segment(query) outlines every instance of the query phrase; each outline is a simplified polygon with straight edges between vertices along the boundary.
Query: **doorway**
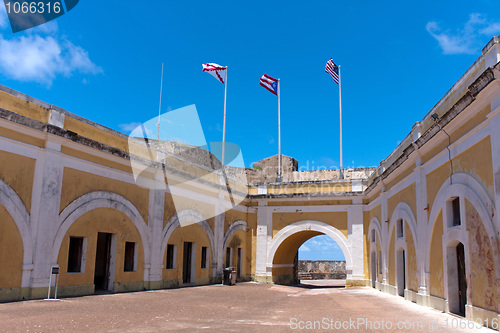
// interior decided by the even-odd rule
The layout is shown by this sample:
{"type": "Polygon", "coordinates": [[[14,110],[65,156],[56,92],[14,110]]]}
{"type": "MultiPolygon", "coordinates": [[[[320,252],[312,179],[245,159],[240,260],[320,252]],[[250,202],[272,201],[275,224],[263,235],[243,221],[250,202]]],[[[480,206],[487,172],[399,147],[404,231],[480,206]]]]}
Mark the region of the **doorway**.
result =
{"type": "Polygon", "coordinates": [[[242,248],[238,248],[237,253],[238,258],[237,259],[237,277],[241,278],[242,276],[242,267],[243,263],[242,248]]]}
{"type": "Polygon", "coordinates": [[[397,294],[402,297],[404,297],[404,293],[406,286],[406,268],[405,255],[405,251],[403,250],[399,250],[401,251],[397,251],[397,294]]]}
{"type": "Polygon", "coordinates": [[[465,249],[463,243],[459,243],[455,246],[447,248],[448,284],[448,301],[449,311],[460,316],[465,316],[465,312],[467,300],[467,284],[466,277],[465,254],[465,249]]]}
{"type": "Polygon", "coordinates": [[[465,269],[465,254],[464,245],[461,243],[459,243],[456,248],[457,254],[458,279],[458,283],[459,305],[459,315],[465,316],[465,310],[467,298],[466,270],[465,269]]]}
{"type": "Polygon", "coordinates": [[[191,283],[192,281],[192,260],[193,256],[192,253],[193,243],[191,242],[184,242],[183,261],[183,283],[191,283]]]}
{"type": "Polygon", "coordinates": [[[377,266],[376,261],[376,254],[377,253],[373,252],[371,254],[371,273],[372,287],[375,288],[376,288],[376,280],[377,274],[376,270],[377,266]]]}
{"type": "Polygon", "coordinates": [[[99,232],[97,236],[97,243],[96,254],[94,279],[95,291],[112,291],[113,287],[111,281],[111,259],[111,253],[112,233],[103,233],[99,232]]]}

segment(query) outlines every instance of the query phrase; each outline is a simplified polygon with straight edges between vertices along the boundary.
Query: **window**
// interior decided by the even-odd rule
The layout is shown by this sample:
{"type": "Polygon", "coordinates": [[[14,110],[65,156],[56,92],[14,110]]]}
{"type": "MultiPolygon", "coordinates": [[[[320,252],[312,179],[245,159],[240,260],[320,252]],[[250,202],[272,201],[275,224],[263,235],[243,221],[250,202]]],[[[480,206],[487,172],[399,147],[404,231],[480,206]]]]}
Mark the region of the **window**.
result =
{"type": "Polygon", "coordinates": [[[69,237],[69,247],[68,260],[67,273],[82,273],[82,265],[84,241],[84,237],[69,237]]]}
{"type": "Polygon", "coordinates": [[[204,269],[208,267],[208,248],[206,247],[202,247],[201,256],[201,268],[204,269]]]}
{"type": "Polygon", "coordinates": [[[175,259],[176,257],[176,246],[172,244],[168,244],[167,247],[166,265],[166,269],[174,269],[176,265],[175,259]]]}
{"type": "Polygon", "coordinates": [[[399,219],[397,222],[397,233],[399,238],[402,238],[404,235],[404,231],[403,224],[404,224],[402,219],[399,219]]]}
{"type": "Polygon", "coordinates": [[[457,198],[454,198],[451,203],[452,207],[452,224],[453,226],[457,226],[461,225],[460,210],[460,204],[458,196],[457,198]]]}
{"type": "Polygon", "coordinates": [[[125,242],[125,246],[124,265],[124,271],[127,272],[131,272],[136,271],[136,244],[138,243],[132,242],[125,242]]]}
{"type": "Polygon", "coordinates": [[[371,241],[374,242],[375,242],[375,238],[376,240],[375,235],[375,230],[372,230],[371,233],[371,241]]]}

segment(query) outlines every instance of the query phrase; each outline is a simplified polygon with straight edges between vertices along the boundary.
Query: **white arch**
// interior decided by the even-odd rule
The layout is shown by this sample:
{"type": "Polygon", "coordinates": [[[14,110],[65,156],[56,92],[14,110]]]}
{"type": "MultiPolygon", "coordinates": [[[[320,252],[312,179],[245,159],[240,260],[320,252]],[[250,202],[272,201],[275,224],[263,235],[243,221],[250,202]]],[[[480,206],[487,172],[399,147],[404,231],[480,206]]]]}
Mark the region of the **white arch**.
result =
{"type": "Polygon", "coordinates": [[[238,220],[234,222],[233,222],[225,233],[223,242],[222,247],[222,249],[225,249],[230,239],[235,232],[239,230],[248,230],[248,227],[246,222],[242,220],[238,220]]]}
{"type": "MultiPolygon", "coordinates": [[[[429,271],[430,263],[430,249],[432,233],[439,211],[443,210],[443,242],[454,240],[463,240],[469,242],[452,230],[447,230],[447,224],[446,217],[444,213],[446,202],[453,197],[459,197],[467,199],[474,207],[479,215],[488,234],[488,237],[493,251],[495,246],[491,242],[491,238],[498,238],[499,234],[493,218],[497,214],[492,200],[482,185],[470,175],[463,173],[459,173],[452,176],[452,184],[449,178],[445,181],[439,190],[433,203],[428,224],[426,228],[425,265],[426,271],[429,271]]],[[[500,279],[500,259],[497,254],[494,258],[497,279],[500,279]]],[[[449,245],[443,243],[443,247],[449,245]]],[[[461,229],[466,231],[465,226],[461,229]]]]}
{"type": "MultiPolygon", "coordinates": [[[[388,237],[386,246],[387,254],[389,250],[389,243],[392,232],[394,232],[394,226],[399,219],[406,221],[410,229],[412,235],[417,262],[419,262],[421,255],[418,250],[419,240],[416,227],[416,220],[413,214],[411,207],[405,202],[400,202],[395,208],[390,221],[388,232],[388,237]]],[[[404,240],[398,240],[396,237],[395,242],[395,250],[397,251],[398,247],[403,248],[406,252],[406,245],[404,240]]]]}
{"type": "Polygon", "coordinates": [[[58,257],[61,244],[66,233],[72,224],[80,217],[86,213],[98,208],[110,208],[115,209],[123,213],[129,217],[136,227],[140,235],[143,246],[144,254],[144,265],[149,267],[150,250],[149,246],[150,240],[150,236],[149,231],[145,222],[137,208],[126,198],[116,193],[104,191],[93,191],[85,194],[76,199],[67,206],[60,214],[57,223],[57,231],[52,248],[52,262],[56,264],[58,257]]]}
{"type": "MultiPolygon", "coordinates": [[[[377,217],[373,217],[370,222],[368,229],[369,237],[370,235],[372,230],[376,230],[375,231],[378,236],[379,241],[380,240],[381,249],[384,249],[385,247],[385,237],[383,238],[382,228],[380,223],[377,217]]],[[[371,244],[371,240],[370,238],[370,242],[371,244]]]]}
{"type": "Polygon", "coordinates": [[[269,249],[270,247],[267,258],[267,267],[272,267],[273,258],[280,245],[290,236],[296,233],[304,231],[316,231],[327,235],[333,239],[340,247],[346,259],[346,268],[348,272],[352,270],[352,260],[347,243],[347,238],[336,228],[328,224],[322,222],[310,220],[304,220],[291,224],[280,230],[272,240],[269,249]]]}
{"type": "Polygon", "coordinates": [[[6,183],[0,179],[0,204],[3,205],[14,221],[21,236],[23,249],[23,267],[21,287],[29,287],[31,272],[33,265],[33,242],[30,224],[30,216],[23,202],[16,192],[6,183]]]}
{"type": "MultiPolygon", "coordinates": [[[[376,249],[376,241],[375,244],[375,249],[372,248],[371,235],[372,230],[374,230],[376,234],[380,243],[381,249],[381,257],[378,259],[382,261],[382,271],[378,273],[382,275],[384,281],[385,277],[386,257],[385,250],[385,238],[386,237],[382,238],[383,233],[382,232],[382,228],[380,222],[377,217],[373,217],[370,222],[368,229],[368,233],[370,248],[369,261],[370,259],[370,271],[372,266],[371,259],[372,261],[372,253],[375,253],[375,256],[378,256],[376,249]]],[[[370,273],[370,280],[372,276],[370,273]]]]}
{"type": "Polygon", "coordinates": [[[415,250],[417,250],[418,240],[418,235],[416,229],[416,220],[414,216],[413,212],[410,206],[405,202],[400,202],[395,208],[390,221],[388,232],[389,239],[394,226],[399,219],[405,220],[408,224],[410,228],[412,234],[413,240],[415,246],[415,250]]]}
{"type": "Polygon", "coordinates": [[[207,235],[209,239],[211,249],[212,257],[212,262],[215,262],[215,249],[214,234],[210,226],[202,214],[192,209],[185,209],[180,211],[175,214],[169,219],[162,232],[162,238],[160,256],[160,264],[163,260],[163,256],[165,252],[167,245],[169,239],[174,230],[181,225],[181,221],[185,222],[188,221],[202,221],[195,223],[202,227],[207,235]]]}

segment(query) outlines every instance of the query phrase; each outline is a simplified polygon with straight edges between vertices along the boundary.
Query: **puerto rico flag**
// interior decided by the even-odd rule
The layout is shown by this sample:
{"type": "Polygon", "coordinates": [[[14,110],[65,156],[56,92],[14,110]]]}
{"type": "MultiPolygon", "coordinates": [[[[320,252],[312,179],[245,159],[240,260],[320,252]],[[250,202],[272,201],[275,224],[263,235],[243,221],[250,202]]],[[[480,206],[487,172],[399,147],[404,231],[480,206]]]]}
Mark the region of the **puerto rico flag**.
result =
{"type": "Polygon", "coordinates": [[[260,85],[272,93],[276,95],[277,95],[278,91],[278,79],[273,78],[266,74],[264,74],[260,79],[260,85]]]}
{"type": "Polygon", "coordinates": [[[214,63],[204,63],[203,65],[202,63],[203,71],[204,72],[206,72],[210,74],[220,81],[223,84],[225,84],[226,79],[227,67],[222,66],[214,63]]]}

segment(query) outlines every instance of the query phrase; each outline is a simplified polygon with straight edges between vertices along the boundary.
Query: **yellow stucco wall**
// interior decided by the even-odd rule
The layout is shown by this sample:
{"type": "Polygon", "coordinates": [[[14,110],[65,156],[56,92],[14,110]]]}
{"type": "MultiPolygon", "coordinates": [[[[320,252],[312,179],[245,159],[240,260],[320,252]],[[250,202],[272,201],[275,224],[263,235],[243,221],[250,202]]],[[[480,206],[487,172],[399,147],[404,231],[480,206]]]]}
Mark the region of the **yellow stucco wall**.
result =
{"type": "Polygon", "coordinates": [[[249,213],[247,216],[247,225],[249,229],[249,236],[251,237],[250,242],[251,240],[251,251],[252,257],[251,255],[250,269],[249,274],[255,274],[256,267],[257,247],[257,237],[256,233],[257,227],[257,214],[255,213],[249,213]]]}
{"type": "Polygon", "coordinates": [[[98,128],[95,126],[83,122],[74,118],[67,116],[65,119],[64,128],[71,131],[76,133],[81,136],[97,141],[116,148],[126,151],[128,151],[128,139],[114,134],[98,128]]]}
{"type": "Polygon", "coordinates": [[[298,201],[292,200],[286,201],[280,200],[282,201],[268,201],[267,204],[269,206],[302,206],[329,205],[348,205],[352,204],[352,200],[316,200],[298,201]]]}
{"type": "Polygon", "coordinates": [[[225,219],[224,232],[225,234],[227,230],[231,224],[238,220],[242,220],[246,222],[247,218],[247,213],[232,209],[225,212],[225,219]]]}
{"type": "Polygon", "coordinates": [[[144,257],[143,244],[139,233],[133,222],[124,214],[117,210],[109,208],[98,208],[86,213],[76,220],[68,230],[61,245],[58,258],[58,263],[60,267],[60,278],[59,283],[61,286],[70,285],[90,285],[94,283],[94,274],[98,232],[109,233],[116,235],[116,249],[114,284],[122,282],[143,281],[144,275],[144,257]],[[86,258],[84,272],[80,273],[67,273],[69,245],[69,236],[82,237],[87,237],[87,245],[85,250],[86,258]],[[136,272],[124,272],[124,250],[126,241],[138,243],[137,268],[136,272]]]}
{"type": "Polygon", "coordinates": [[[470,175],[480,182],[487,191],[491,197],[494,197],[494,182],[493,177],[492,154],[490,137],[489,136],[481,141],[453,159],[454,173],[466,173],[470,175]]]}
{"type": "Polygon", "coordinates": [[[31,145],[38,147],[44,147],[45,145],[45,140],[23,133],[16,131],[4,128],[5,127],[0,127],[0,136],[8,138],[13,140],[22,142],[31,145]]]}
{"type": "Polygon", "coordinates": [[[80,171],[70,168],[64,168],[63,182],[60,209],[61,211],[71,202],[84,194],[95,191],[108,191],[121,195],[133,203],[136,208],[138,209],[146,224],[148,223],[149,190],[146,189],[133,184],[122,182],[108,178],[80,171]]]}
{"type": "Polygon", "coordinates": [[[0,265],[1,269],[0,278],[0,288],[13,288],[21,286],[21,282],[23,258],[23,245],[21,235],[13,219],[4,207],[0,204],[0,265]]]}
{"type": "Polygon", "coordinates": [[[0,179],[2,180],[14,190],[23,202],[29,213],[31,209],[31,200],[35,166],[35,161],[36,160],[19,155],[10,153],[4,151],[0,151],[0,179]]]}
{"type": "Polygon", "coordinates": [[[407,277],[407,289],[417,292],[418,290],[417,260],[415,245],[412,232],[407,222],[405,222],[405,239],[407,243],[406,260],[408,276],[407,277]]]}
{"type": "Polygon", "coordinates": [[[291,235],[281,243],[277,250],[273,259],[273,264],[292,264],[295,256],[300,246],[306,241],[311,238],[322,234],[320,232],[312,231],[302,231],[291,235]]]}
{"type": "Polygon", "coordinates": [[[444,298],[444,284],[443,261],[443,250],[442,243],[443,227],[443,223],[442,212],[440,211],[436,219],[434,222],[434,226],[431,238],[430,249],[430,264],[429,268],[430,272],[430,283],[429,290],[431,295],[439,297],[444,298]]]}
{"type": "Polygon", "coordinates": [[[311,213],[299,212],[297,213],[273,213],[273,237],[284,227],[291,224],[295,222],[306,220],[310,220],[322,222],[330,225],[334,227],[344,234],[347,239],[347,212],[319,213],[311,213]]]}
{"type": "MultiPolygon", "coordinates": [[[[470,175],[480,182],[490,195],[493,198],[494,192],[493,186],[494,182],[493,178],[492,155],[490,137],[488,136],[467,150],[452,159],[453,165],[453,173],[466,173],[470,175]]],[[[451,174],[451,170],[450,163],[448,162],[434,170],[426,176],[427,196],[429,207],[431,212],[433,203],[439,190],[445,181],[451,174]]]]}
{"type": "Polygon", "coordinates": [[[0,90],[0,105],[5,109],[24,116],[44,123],[48,123],[49,114],[49,110],[20,98],[14,96],[0,90]]]}
{"type": "Polygon", "coordinates": [[[189,198],[172,195],[167,193],[165,197],[164,226],[173,215],[187,209],[196,211],[204,217],[210,225],[213,231],[213,220],[212,218],[215,214],[215,209],[214,205],[205,203],[200,201],[189,198]]]}
{"type": "Polygon", "coordinates": [[[401,202],[403,202],[409,205],[412,211],[414,219],[416,216],[416,192],[415,183],[412,184],[387,199],[387,205],[389,220],[391,218],[397,205],[401,202]]]}
{"type": "Polygon", "coordinates": [[[410,175],[413,171],[413,165],[409,166],[408,165],[405,169],[399,170],[398,168],[397,172],[398,174],[390,181],[386,184],[386,190],[388,190],[405,178],[410,175]]]}
{"type": "MultiPolygon", "coordinates": [[[[99,157],[95,155],[75,149],[64,146],[61,147],[61,152],[66,155],[74,157],[94,163],[109,167],[118,170],[124,171],[129,173],[133,173],[131,165],[129,161],[124,161],[127,163],[118,163],[102,157],[99,157]]],[[[148,174],[145,172],[140,174],[143,178],[148,174]]],[[[148,178],[152,178],[152,174],[151,176],[148,178]]]]}

